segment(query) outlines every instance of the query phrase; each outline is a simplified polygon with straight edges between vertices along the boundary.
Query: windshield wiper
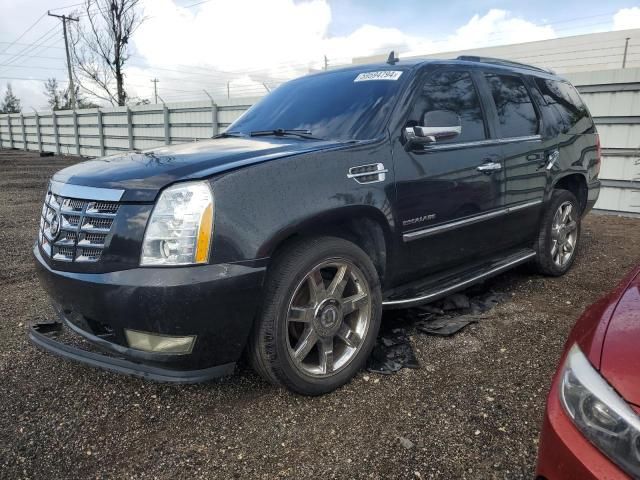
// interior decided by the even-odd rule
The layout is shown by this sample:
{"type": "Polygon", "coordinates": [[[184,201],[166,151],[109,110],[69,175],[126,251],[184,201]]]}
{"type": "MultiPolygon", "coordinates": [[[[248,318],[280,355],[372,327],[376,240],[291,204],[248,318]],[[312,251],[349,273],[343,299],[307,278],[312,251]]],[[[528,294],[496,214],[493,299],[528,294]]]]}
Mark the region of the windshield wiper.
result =
{"type": "Polygon", "coordinates": [[[311,131],[307,129],[285,129],[277,128],[279,129],[266,130],[252,131],[249,136],[296,136],[302,138],[316,140],[324,140],[317,137],[312,136],[311,131]]]}
{"type": "Polygon", "coordinates": [[[246,137],[246,134],[245,134],[238,132],[224,132],[211,137],[214,138],[221,138],[240,137],[246,137]]]}

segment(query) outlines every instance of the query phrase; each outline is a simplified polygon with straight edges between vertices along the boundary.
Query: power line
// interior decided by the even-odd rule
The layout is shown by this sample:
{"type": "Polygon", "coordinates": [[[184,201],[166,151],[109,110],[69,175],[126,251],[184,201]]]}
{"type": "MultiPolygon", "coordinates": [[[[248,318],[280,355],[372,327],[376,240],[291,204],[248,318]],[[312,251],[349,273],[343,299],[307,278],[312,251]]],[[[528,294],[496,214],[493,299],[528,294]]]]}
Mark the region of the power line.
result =
{"type": "Polygon", "coordinates": [[[54,70],[65,70],[65,68],[59,67],[44,66],[24,65],[13,65],[0,63],[0,67],[20,68],[27,69],[33,69],[54,70]]]}
{"type": "MultiPolygon", "coordinates": [[[[32,46],[35,44],[31,43],[16,43],[18,42],[14,43],[11,45],[20,46],[32,46]]],[[[63,47],[52,46],[48,48],[52,48],[63,49],[63,47]]],[[[11,42],[8,42],[0,41],[0,44],[8,44],[11,42]]],[[[11,53],[1,53],[4,55],[14,55],[11,53]]]]}
{"type": "Polygon", "coordinates": [[[12,63],[21,58],[21,55],[29,52],[34,53],[35,49],[44,45],[49,39],[55,35],[56,31],[59,27],[59,25],[54,25],[53,27],[39,37],[32,46],[23,49],[5,62],[9,64],[12,63]]]}
{"type": "MultiPolygon", "coordinates": [[[[23,55],[22,58],[34,58],[52,60],[50,59],[57,60],[61,60],[64,58],[62,57],[52,57],[48,56],[32,55],[23,55]]],[[[7,53],[2,53],[0,56],[3,55],[11,55],[13,54],[7,53]]]]}
{"type": "MultiPolygon", "coordinates": [[[[0,79],[5,80],[17,80],[34,81],[38,81],[38,82],[42,81],[46,81],[49,79],[43,78],[23,77],[0,76],[0,79]]],[[[59,82],[62,83],[67,83],[65,82],[59,82]]]]}
{"type": "Polygon", "coordinates": [[[84,5],[84,2],[79,2],[81,3],[77,3],[69,5],[53,8],[49,9],[49,11],[53,11],[65,9],[74,7],[84,5]]]}
{"type": "Polygon", "coordinates": [[[0,53],[4,53],[5,52],[13,45],[21,39],[43,19],[43,18],[47,15],[43,14],[20,35],[17,39],[12,42],[6,47],[0,53]]]}

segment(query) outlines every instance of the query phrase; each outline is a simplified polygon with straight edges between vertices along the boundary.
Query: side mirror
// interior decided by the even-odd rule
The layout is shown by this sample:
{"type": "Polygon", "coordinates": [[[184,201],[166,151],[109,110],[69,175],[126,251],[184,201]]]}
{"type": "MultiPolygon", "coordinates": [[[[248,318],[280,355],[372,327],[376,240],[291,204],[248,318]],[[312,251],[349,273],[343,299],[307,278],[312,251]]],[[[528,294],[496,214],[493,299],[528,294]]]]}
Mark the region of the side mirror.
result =
{"type": "Polygon", "coordinates": [[[445,110],[436,110],[427,112],[423,117],[422,126],[409,127],[405,128],[406,144],[407,149],[411,148],[415,145],[421,145],[434,143],[440,140],[448,140],[461,134],[461,123],[459,115],[453,112],[445,110]]]}

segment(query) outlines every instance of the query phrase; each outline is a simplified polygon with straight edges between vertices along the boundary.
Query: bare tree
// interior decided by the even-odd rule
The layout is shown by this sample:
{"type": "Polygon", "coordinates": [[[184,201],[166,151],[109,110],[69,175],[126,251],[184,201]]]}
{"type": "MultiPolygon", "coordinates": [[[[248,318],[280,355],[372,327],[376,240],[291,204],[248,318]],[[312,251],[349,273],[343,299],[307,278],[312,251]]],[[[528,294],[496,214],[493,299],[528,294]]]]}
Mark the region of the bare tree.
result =
{"type": "Polygon", "coordinates": [[[129,57],[129,40],[144,19],[139,9],[140,0],[85,0],[84,9],[81,20],[72,30],[72,61],[76,80],[83,90],[94,97],[107,101],[113,105],[126,105],[127,97],[124,82],[125,78],[124,66],[129,57]]]}

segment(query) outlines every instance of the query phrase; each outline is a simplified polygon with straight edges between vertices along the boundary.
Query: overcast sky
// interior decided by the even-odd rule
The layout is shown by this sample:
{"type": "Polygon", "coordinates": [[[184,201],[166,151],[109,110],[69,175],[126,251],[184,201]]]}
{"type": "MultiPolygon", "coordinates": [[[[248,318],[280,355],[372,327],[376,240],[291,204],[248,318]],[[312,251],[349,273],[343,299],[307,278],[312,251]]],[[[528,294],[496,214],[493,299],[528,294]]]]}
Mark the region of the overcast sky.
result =
{"type": "MultiPolygon", "coordinates": [[[[261,94],[281,81],[305,73],[311,68],[321,68],[326,54],[330,65],[349,63],[352,57],[386,52],[392,48],[403,53],[417,54],[522,42],[600,31],[640,27],[640,7],[638,2],[611,0],[605,2],[592,0],[564,1],[538,0],[534,2],[476,0],[472,1],[382,0],[208,0],[143,0],[145,21],[135,34],[131,46],[132,57],[126,67],[126,85],[129,96],[151,99],[153,87],[150,79],[159,78],[158,91],[165,101],[184,101],[205,98],[203,88],[215,97],[225,96],[228,82],[232,97],[261,94]]],[[[66,85],[66,69],[60,21],[45,15],[48,8],[59,14],[77,12],[78,7],[61,8],[82,0],[2,0],[0,7],[0,94],[4,95],[7,82],[11,83],[24,108],[46,108],[43,80],[53,76],[66,85]],[[35,26],[18,39],[36,21],[35,26]]]]}

